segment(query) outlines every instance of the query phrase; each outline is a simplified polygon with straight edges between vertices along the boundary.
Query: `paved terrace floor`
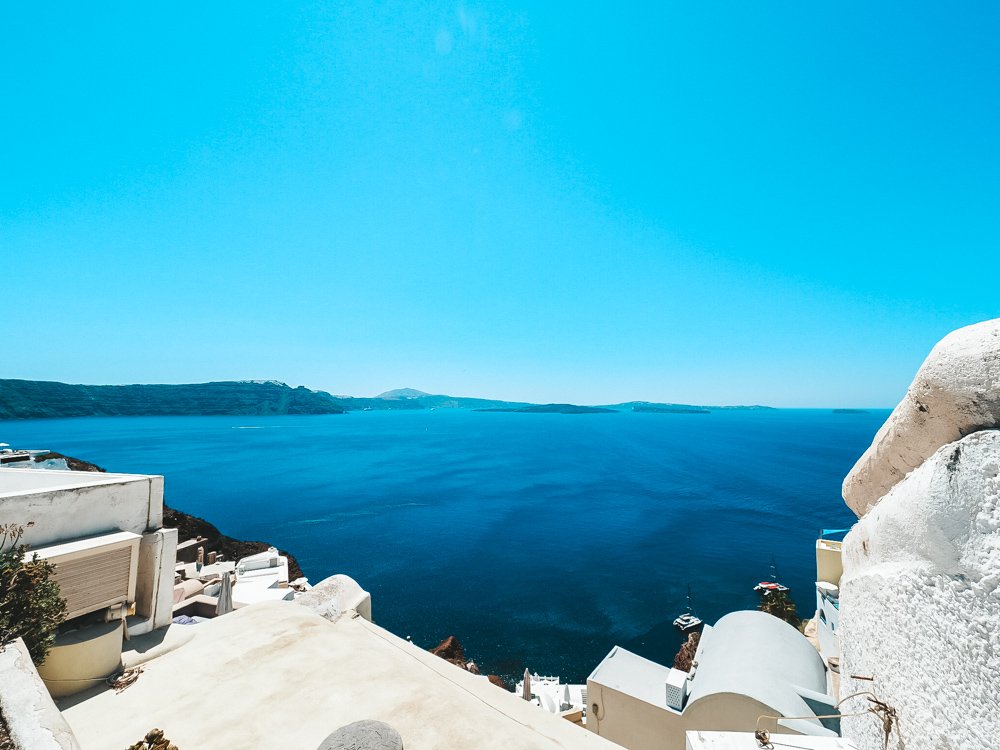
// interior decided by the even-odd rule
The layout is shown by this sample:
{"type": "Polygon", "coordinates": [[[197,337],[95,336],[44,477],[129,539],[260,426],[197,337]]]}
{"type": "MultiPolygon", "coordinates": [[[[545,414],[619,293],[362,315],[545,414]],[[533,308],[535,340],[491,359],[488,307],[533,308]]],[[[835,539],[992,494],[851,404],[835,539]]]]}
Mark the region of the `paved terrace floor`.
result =
{"type": "Polygon", "coordinates": [[[213,748],[280,748],[284,750],[314,750],[334,729],[361,719],[376,719],[392,724],[402,736],[405,750],[489,749],[520,750],[552,750],[558,748],[613,750],[619,746],[550,714],[360,618],[345,617],[333,624],[291,601],[258,604],[198,625],[170,627],[186,629],[180,639],[172,633],[151,655],[136,683],[119,694],[102,688],[63,700],[60,707],[85,750],[120,750],[139,740],[150,728],[158,727],[182,750],[213,748]]]}

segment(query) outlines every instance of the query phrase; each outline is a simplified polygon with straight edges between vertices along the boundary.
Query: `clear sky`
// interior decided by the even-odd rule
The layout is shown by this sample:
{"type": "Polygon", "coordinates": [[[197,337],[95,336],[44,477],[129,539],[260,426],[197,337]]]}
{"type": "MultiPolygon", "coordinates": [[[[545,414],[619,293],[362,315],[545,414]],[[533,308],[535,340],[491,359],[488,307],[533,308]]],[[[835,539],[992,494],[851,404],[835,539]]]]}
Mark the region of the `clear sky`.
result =
{"type": "Polygon", "coordinates": [[[935,341],[955,327],[1000,315],[1000,6],[993,2],[690,2],[632,8],[627,3],[204,3],[200,4],[6,3],[0,11],[0,311],[3,317],[0,376],[108,384],[264,378],[359,396],[405,385],[442,394],[602,404],[630,399],[795,406],[892,406],[935,341]]]}

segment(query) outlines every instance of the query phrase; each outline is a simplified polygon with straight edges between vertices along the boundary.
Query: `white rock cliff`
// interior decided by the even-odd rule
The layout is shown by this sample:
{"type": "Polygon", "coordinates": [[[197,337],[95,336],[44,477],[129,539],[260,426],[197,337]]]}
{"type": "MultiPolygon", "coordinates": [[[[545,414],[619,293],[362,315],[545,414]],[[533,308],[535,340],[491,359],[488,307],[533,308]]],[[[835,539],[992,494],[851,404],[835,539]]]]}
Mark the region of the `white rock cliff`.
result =
{"type": "MultiPolygon", "coordinates": [[[[844,575],[841,582],[842,697],[854,691],[871,690],[898,711],[898,724],[888,747],[910,750],[1000,748],[1000,455],[1000,431],[981,431],[943,447],[885,496],[852,530],[844,542],[844,575]],[[873,681],[852,679],[850,675],[874,677],[873,681]]],[[[883,732],[872,716],[844,720],[844,731],[863,750],[883,749],[883,732]]],[[[851,699],[841,708],[846,712],[866,708],[865,699],[851,699]]]]}
{"type": "Polygon", "coordinates": [[[871,446],[858,461],[843,483],[843,496],[849,507],[860,517],[906,475],[942,446],[981,429],[1000,426],[1000,318],[956,330],[940,341],[933,349],[919,370],[906,395],[876,435],[871,446]]]}
{"type": "MultiPolygon", "coordinates": [[[[887,746],[882,724],[872,714],[844,719],[842,732],[862,750],[1000,750],[1000,429],[1000,400],[1000,320],[958,330],[934,348],[906,395],[844,483],[845,501],[862,517],[844,540],[840,635],[842,654],[841,698],[855,691],[870,691],[895,712],[887,746]]],[[[871,706],[863,696],[849,699],[840,708],[846,714],[871,706]]]]}

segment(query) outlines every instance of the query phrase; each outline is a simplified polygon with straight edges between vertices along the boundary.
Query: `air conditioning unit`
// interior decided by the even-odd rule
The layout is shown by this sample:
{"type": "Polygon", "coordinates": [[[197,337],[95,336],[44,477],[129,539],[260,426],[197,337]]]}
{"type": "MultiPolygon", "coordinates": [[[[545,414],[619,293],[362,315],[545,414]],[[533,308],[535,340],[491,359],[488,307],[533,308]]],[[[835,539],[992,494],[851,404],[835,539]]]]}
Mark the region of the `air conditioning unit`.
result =
{"type": "Polygon", "coordinates": [[[665,685],[665,693],[666,705],[671,708],[678,711],[683,711],[688,691],[688,683],[689,673],[675,668],[670,668],[665,685]]]}
{"type": "Polygon", "coordinates": [[[54,578],[60,588],[60,596],[66,600],[68,619],[114,606],[134,602],[140,535],[129,532],[116,532],[30,550],[25,557],[26,562],[36,554],[55,565],[54,578]]]}

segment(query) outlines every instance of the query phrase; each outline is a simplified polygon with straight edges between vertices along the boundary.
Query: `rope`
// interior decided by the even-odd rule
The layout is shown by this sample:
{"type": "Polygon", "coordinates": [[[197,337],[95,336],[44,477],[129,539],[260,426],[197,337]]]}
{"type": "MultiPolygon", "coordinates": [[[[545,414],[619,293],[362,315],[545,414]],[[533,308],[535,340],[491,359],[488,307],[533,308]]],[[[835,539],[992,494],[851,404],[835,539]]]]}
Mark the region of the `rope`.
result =
{"type": "Polygon", "coordinates": [[[125,669],[110,676],[106,681],[108,685],[114,689],[117,694],[126,689],[137,681],[139,676],[143,671],[143,667],[139,666],[133,668],[125,669]]]}
{"type": "Polygon", "coordinates": [[[846,696],[833,705],[836,709],[844,702],[855,697],[866,695],[871,706],[864,710],[845,714],[840,712],[832,714],[804,716],[780,716],[762,715],[758,717],[756,730],[754,735],[759,747],[768,750],[773,750],[774,746],[770,739],[770,731],[760,728],[760,723],[762,719],[783,720],[802,720],[836,718],[845,718],[866,715],[872,715],[881,721],[883,732],[883,750],[887,750],[891,732],[893,727],[898,721],[897,710],[885,702],[878,699],[876,695],[870,691],[859,691],[846,696]]]}

